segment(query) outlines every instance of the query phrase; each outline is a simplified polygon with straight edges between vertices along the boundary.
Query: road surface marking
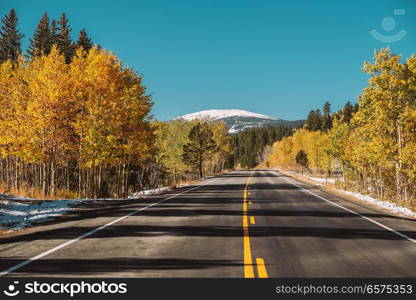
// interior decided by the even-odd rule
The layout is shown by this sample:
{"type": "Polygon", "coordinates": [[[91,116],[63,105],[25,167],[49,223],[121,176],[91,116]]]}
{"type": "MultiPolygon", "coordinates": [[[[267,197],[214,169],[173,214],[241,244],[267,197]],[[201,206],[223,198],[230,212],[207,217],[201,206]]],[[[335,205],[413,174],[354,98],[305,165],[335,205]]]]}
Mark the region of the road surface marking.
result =
{"type": "Polygon", "coordinates": [[[302,190],[311,194],[327,202],[328,203],[338,207],[351,213],[361,217],[372,223],[395,234],[411,242],[416,244],[416,240],[411,238],[410,237],[391,228],[381,223],[352,210],[338,204],[320,196],[296,184],[288,180],[287,178],[283,177],[286,181],[296,186],[302,190]]]}
{"type": "Polygon", "coordinates": [[[128,214],[110,222],[105,224],[90,231],[80,236],[48,250],[24,261],[5,270],[0,273],[0,278],[8,274],[39,259],[47,255],[57,251],[61,249],[95,233],[103,229],[121,221],[139,212],[156,205],[191,191],[206,185],[210,182],[215,181],[215,179],[205,183],[182,192],[161,200],[153,203],[145,207],[136,210],[128,214]]]}
{"type": "Polygon", "coordinates": [[[244,267],[244,277],[247,278],[253,278],[255,277],[254,273],[253,262],[251,252],[249,232],[248,217],[247,213],[248,209],[248,202],[247,200],[248,188],[250,181],[251,175],[253,174],[253,170],[252,172],[247,180],[243,195],[243,233],[244,267]]]}
{"type": "Polygon", "coordinates": [[[250,206],[252,203],[250,200],[249,202],[250,206]]]}
{"type": "Polygon", "coordinates": [[[250,219],[250,223],[253,225],[255,225],[255,220],[254,216],[251,216],[250,219]]]}
{"type": "Polygon", "coordinates": [[[263,258],[256,258],[257,268],[259,278],[268,278],[268,276],[263,258]]]}

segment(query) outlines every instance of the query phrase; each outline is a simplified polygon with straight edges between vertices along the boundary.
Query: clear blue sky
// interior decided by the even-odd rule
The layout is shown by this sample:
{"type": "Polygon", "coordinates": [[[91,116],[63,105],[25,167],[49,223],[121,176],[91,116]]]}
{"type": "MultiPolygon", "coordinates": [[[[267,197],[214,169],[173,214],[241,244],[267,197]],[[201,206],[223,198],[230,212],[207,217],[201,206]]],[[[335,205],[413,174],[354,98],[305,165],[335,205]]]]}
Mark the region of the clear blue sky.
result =
{"type": "Polygon", "coordinates": [[[153,112],[158,119],[166,120],[178,115],[211,108],[239,108],[291,120],[304,118],[310,110],[322,106],[324,101],[330,101],[337,110],[348,100],[354,101],[367,82],[367,77],[360,72],[363,61],[371,59],[374,50],[388,45],[370,36],[370,30],[376,29],[383,34],[393,35],[404,29],[408,33],[403,39],[390,45],[394,52],[408,56],[416,52],[416,0],[395,0],[337,1],[333,0],[277,1],[245,0],[231,1],[176,1],[172,0],[132,1],[121,0],[111,1],[1,0],[0,12],[3,16],[10,8],[15,8],[20,19],[20,28],[25,34],[25,48],[40,17],[46,11],[53,18],[58,18],[61,12],[66,12],[72,26],[74,39],[80,28],[85,27],[95,42],[116,53],[126,65],[133,68],[143,75],[145,83],[155,102],[153,112]],[[390,31],[383,29],[381,22],[385,17],[392,17],[397,23],[393,30],[389,19],[390,31]],[[394,9],[405,9],[405,15],[394,15],[394,9]]]}

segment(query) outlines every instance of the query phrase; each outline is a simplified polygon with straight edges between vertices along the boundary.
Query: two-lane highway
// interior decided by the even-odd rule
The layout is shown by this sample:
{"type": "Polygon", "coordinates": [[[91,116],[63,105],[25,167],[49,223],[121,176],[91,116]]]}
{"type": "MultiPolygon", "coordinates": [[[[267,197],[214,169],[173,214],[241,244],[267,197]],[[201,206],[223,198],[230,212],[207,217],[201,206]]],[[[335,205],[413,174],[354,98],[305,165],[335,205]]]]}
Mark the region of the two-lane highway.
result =
{"type": "Polygon", "coordinates": [[[117,205],[104,214],[67,218],[60,222],[39,227],[38,231],[0,240],[0,271],[2,276],[51,276],[68,277],[72,276],[135,277],[349,277],[416,277],[416,226],[415,221],[378,212],[324,192],[313,186],[300,183],[289,177],[267,170],[233,171],[235,172],[202,181],[196,185],[179,189],[171,194],[134,201],[124,205],[117,205]]]}
{"type": "Polygon", "coordinates": [[[253,204],[249,207],[249,215],[255,217],[255,225],[251,225],[249,230],[253,257],[259,257],[264,259],[269,277],[416,277],[416,261],[415,222],[371,210],[321,191],[316,187],[299,183],[291,178],[274,172],[266,172],[255,172],[250,191],[250,200],[253,204]]]}

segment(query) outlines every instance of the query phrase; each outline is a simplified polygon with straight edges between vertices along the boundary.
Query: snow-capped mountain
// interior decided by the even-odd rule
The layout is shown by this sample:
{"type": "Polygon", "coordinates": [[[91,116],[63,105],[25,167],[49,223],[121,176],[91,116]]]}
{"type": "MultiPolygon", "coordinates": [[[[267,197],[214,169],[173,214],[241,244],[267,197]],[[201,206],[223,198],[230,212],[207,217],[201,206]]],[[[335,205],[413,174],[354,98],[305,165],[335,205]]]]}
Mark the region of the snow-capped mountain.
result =
{"type": "Polygon", "coordinates": [[[276,118],[271,116],[265,115],[243,110],[237,109],[214,109],[210,110],[206,110],[188,114],[180,116],[175,119],[183,119],[189,121],[197,119],[202,120],[218,121],[220,120],[225,122],[229,129],[229,133],[232,134],[237,133],[245,129],[255,127],[262,127],[279,125],[283,125],[291,127],[295,127],[303,122],[303,120],[293,121],[288,121],[276,118]]]}
{"type": "Polygon", "coordinates": [[[217,120],[222,119],[230,117],[251,117],[265,119],[277,120],[276,118],[269,116],[248,111],[237,109],[214,109],[210,110],[206,110],[188,114],[178,117],[187,120],[202,119],[217,120]]]}

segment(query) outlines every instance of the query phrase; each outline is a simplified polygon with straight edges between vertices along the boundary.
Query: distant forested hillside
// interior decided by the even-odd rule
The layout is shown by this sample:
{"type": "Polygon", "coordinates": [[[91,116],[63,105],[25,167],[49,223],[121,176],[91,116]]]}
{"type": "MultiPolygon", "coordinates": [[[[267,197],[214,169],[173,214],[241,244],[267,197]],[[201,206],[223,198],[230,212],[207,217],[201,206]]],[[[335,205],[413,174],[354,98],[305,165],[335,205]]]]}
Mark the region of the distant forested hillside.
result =
{"type": "Polygon", "coordinates": [[[279,141],[283,138],[292,135],[292,128],[281,125],[277,125],[279,126],[267,127],[250,128],[233,135],[234,160],[235,165],[244,168],[251,168],[256,166],[261,162],[267,159],[272,150],[271,146],[274,142],[279,141]]]}

